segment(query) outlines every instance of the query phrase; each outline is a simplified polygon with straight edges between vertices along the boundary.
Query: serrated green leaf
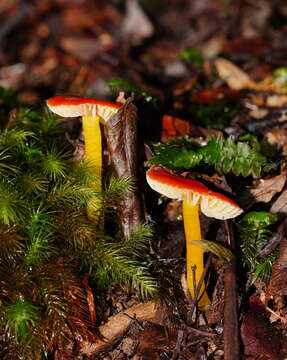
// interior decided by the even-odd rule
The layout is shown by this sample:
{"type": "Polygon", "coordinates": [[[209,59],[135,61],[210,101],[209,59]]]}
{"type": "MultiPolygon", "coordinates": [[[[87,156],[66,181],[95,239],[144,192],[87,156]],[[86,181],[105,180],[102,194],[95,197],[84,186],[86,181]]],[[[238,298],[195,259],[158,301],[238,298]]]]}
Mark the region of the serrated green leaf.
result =
{"type": "Polygon", "coordinates": [[[260,176],[263,168],[264,168],[267,162],[266,158],[248,143],[240,142],[235,143],[231,136],[225,140],[221,137],[217,138],[212,138],[207,145],[200,147],[192,147],[192,141],[186,138],[177,143],[173,141],[167,144],[157,144],[155,147],[155,154],[148,162],[148,164],[160,164],[172,168],[172,169],[179,168],[191,169],[203,162],[209,165],[213,165],[215,168],[220,169],[225,173],[233,173],[236,175],[241,175],[245,177],[251,175],[260,176]]]}

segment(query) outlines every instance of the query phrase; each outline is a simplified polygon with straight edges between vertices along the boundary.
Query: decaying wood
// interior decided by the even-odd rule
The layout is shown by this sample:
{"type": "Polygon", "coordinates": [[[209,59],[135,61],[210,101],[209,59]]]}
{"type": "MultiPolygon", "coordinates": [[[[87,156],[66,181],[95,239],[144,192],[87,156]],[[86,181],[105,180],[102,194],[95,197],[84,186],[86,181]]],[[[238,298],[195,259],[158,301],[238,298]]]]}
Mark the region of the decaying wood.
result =
{"type": "Polygon", "coordinates": [[[162,310],[154,301],[150,301],[145,303],[140,303],[134,306],[109,318],[107,322],[99,327],[98,331],[102,336],[102,338],[93,343],[84,343],[81,349],[81,353],[90,356],[101,352],[106,350],[112,346],[113,344],[117,342],[129,327],[134,319],[141,322],[146,321],[157,323],[161,321],[163,314],[162,310]]]}
{"type": "Polygon", "coordinates": [[[129,98],[118,112],[110,119],[106,125],[106,133],[108,148],[110,153],[112,166],[117,177],[127,176],[133,180],[135,184],[135,189],[127,194],[122,200],[122,202],[118,209],[119,220],[122,232],[125,237],[129,237],[130,233],[141,223],[144,221],[143,203],[138,186],[138,158],[137,113],[137,108],[133,105],[131,97],[129,98]]]}
{"type": "MultiPolygon", "coordinates": [[[[234,259],[231,261],[231,265],[226,268],[224,276],[224,360],[236,360],[240,358],[240,348],[238,315],[237,302],[237,285],[236,266],[236,262],[234,259]]],[[[228,220],[224,221],[225,230],[227,234],[227,239],[230,246],[234,248],[235,244],[234,240],[234,236],[231,222],[230,223],[228,220]]]]}

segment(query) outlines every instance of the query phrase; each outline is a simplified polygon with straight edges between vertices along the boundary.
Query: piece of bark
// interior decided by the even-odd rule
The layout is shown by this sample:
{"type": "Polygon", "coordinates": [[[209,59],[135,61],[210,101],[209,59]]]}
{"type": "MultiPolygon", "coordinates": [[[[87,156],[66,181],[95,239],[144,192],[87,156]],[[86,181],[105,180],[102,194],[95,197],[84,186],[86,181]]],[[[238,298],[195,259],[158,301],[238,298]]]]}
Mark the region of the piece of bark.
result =
{"type": "Polygon", "coordinates": [[[122,107],[107,123],[105,128],[108,147],[111,157],[111,161],[116,177],[126,176],[133,180],[135,185],[134,190],[126,194],[123,198],[118,208],[118,212],[121,229],[124,237],[128,238],[133,230],[140,224],[144,222],[143,201],[139,190],[138,171],[139,160],[138,159],[138,143],[137,124],[138,120],[137,115],[137,108],[133,105],[131,97],[129,98],[122,107]]]}
{"type": "MultiPolygon", "coordinates": [[[[224,278],[224,346],[224,360],[234,360],[239,359],[240,355],[240,342],[239,340],[240,336],[239,332],[237,294],[237,279],[236,270],[237,272],[236,260],[232,259],[230,265],[225,269],[224,278]]],[[[231,222],[226,220],[224,223],[229,245],[233,248],[235,248],[235,242],[234,235],[231,222]]]]}
{"type": "Polygon", "coordinates": [[[99,327],[98,330],[102,337],[101,339],[97,339],[94,343],[89,343],[87,342],[83,344],[81,349],[81,353],[90,356],[99,353],[108,349],[114,345],[121,337],[129,327],[133,321],[149,321],[155,323],[160,323],[163,317],[163,312],[159,305],[152,301],[144,303],[140,303],[136,305],[109,318],[107,322],[99,327]]]}

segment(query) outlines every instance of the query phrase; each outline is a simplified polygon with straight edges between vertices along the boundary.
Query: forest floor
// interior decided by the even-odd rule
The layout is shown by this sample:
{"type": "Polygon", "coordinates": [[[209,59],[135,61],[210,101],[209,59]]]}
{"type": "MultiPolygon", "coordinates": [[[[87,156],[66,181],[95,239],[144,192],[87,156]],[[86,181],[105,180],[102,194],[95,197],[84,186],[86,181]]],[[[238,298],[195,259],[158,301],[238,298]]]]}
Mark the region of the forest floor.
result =
{"type": "MultiPolygon", "coordinates": [[[[45,106],[45,100],[57,94],[74,94],[115,101],[119,95],[132,98],[137,108],[141,155],[141,172],[155,153],[158,157],[157,163],[175,169],[181,174],[192,172],[197,179],[202,179],[229,192],[244,210],[244,214],[230,222],[214,220],[201,214],[202,238],[228,244],[236,258],[224,258],[221,247],[206,253],[206,284],[211,303],[206,312],[201,312],[187,294],[183,276],[176,291],[171,292],[174,299],[163,306],[155,298],[143,303],[135,293],[118,286],[111,287],[103,298],[90,294],[97,317],[97,329],[109,342],[100,337],[97,344],[82,340],[79,352],[75,355],[54,354],[54,359],[131,359],[135,360],[166,359],[224,359],[277,360],[287,358],[287,236],[287,184],[286,179],[287,139],[287,5],[282,1],[167,0],[163,1],[112,0],[108,1],[70,0],[1,0],[0,5],[0,88],[13,90],[18,102],[32,108],[45,106]],[[212,136],[234,142],[225,147],[214,168],[212,161],[197,165],[177,166],[156,148],[159,141],[167,146],[172,140],[190,137],[201,146],[206,145],[212,136]],[[249,158],[235,149],[235,143],[246,144],[249,158]],[[119,330],[111,335],[111,328],[119,330]],[[236,162],[232,157],[238,151],[236,162]]],[[[149,251],[151,256],[164,262],[168,273],[173,265],[177,274],[185,272],[185,246],[180,201],[161,198],[144,183],[145,217],[153,226],[154,232],[149,251]]],[[[13,105],[5,103],[4,96],[0,104],[1,125],[13,117],[13,105]]],[[[80,133],[70,132],[71,141],[76,145],[80,133]]],[[[183,142],[179,146],[185,149],[189,146],[183,142]]]]}

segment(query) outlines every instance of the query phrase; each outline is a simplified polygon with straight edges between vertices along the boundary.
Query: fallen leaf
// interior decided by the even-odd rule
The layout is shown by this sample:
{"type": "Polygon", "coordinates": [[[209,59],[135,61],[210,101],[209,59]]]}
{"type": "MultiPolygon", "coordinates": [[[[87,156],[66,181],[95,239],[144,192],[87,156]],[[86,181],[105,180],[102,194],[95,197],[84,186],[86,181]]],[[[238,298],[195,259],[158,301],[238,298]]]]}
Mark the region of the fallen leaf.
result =
{"type": "Polygon", "coordinates": [[[266,105],[270,107],[282,107],[286,105],[287,103],[287,96],[282,94],[271,94],[273,95],[269,95],[266,100],[266,105]]]}
{"type": "Polygon", "coordinates": [[[143,331],[140,335],[139,340],[138,353],[142,356],[142,360],[160,359],[160,356],[156,357],[157,353],[156,352],[160,350],[164,350],[168,351],[170,348],[174,348],[176,341],[176,330],[171,330],[167,333],[165,327],[158,325],[153,324],[145,329],[143,331]]]}
{"type": "Polygon", "coordinates": [[[172,92],[174,96],[178,96],[190,91],[196,84],[199,76],[195,75],[193,77],[179,81],[174,87],[172,91],[172,92]]]}
{"type": "Polygon", "coordinates": [[[230,100],[234,100],[238,94],[237,91],[220,87],[219,88],[209,89],[204,90],[200,91],[194,99],[194,102],[200,104],[212,104],[216,102],[229,102],[230,100]]]}
{"type": "Polygon", "coordinates": [[[148,18],[140,6],[138,1],[134,0],[127,0],[126,3],[126,15],[123,22],[123,33],[126,39],[130,41],[134,45],[139,45],[144,39],[149,37],[153,35],[154,29],[152,22],[148,18]]]}
{"type": "Polygon", "coordinates": [[[27,69],[26,65],[22,63],[17,63],[12,65],[5,67],[0,68],[0,86],[6,88],[17,89],[22,81],[24,76],[27,69]]]}
{"type": "MultiPolygon", "coordinates": [[[[138,165],[138,143],[137,130],[138,124],[137,109],[133,103],[131,98],[128,98],[124,105],[121,108],[106,124],[106,136],[108,149],[111,157],[111,163],[114,173],[117,177],[127,176],[136,182],[139,177],[137,165],[138,165]]],[[[133,230],[143,222],[144,218],[144,213],[142,199],[138,188],[134,185],[134,189],[123,196],[117,210],[118,214],[121,231],[124,236],[128,238],[133,230]]]]}
{"type": "Polygon", "coordinates": [[[162,142],[166,142],[173,138],[177,138],[175,137],[190,135],[192,127],[192,125],[186,121],[176,117],[169,115],[165,114],[162,118],[162,133],[161,140],[162,142]]]}
{"type": "Polygon", "coordinates": [[[265,133],[265,136],[267,140],[268,144],[274,146],[281,152],[282,156],[287,156],[287,131],[286,129],[276,128],[265,133]]]}
{"type": "Polygon", "coordinates": [[[208,129],[198,126],[196,126],[185,120],[166,114],[162,118],[162,129],[161,142],[167,142],[172,139],[179,137],[185,136],[200,137],[206,137],[211,135],[218,136],[222,133],[218,130],[212,129],[208,129]]]}
{"type": "Polygon", "coordinates": [[[272,274],[267,289],[267,293],[269,297],[280,296],[287,296],[287,239],[286,237],[281,240],[279,248],[279,253],[275,262],[272,268],[272,274]]]}
{"type": "Polygon", "coordinates": [[[67,52],[73,55],[82,61],[88,61],[93,59],[97,55],[101,52],[108,50],[114,46],[114,42],[110,36],[106,36],[102,42],[103,38],[99,37],[98,38],[86,37],[71,36],[67,36],[60,39],[60,46],[67,52]]]}
{"type": "Polygon", "coordinates": [[[243,71],[238,67],[229,61],[223,58],[220,58],[215,61],[215,66],[221,79],[225,80],[229,87],[233,89],[239,90],[244,89],[257,87],[254,81],[243,71]]]}
{"type": "Polygon", "coordinates": [[[269,360],[276,360],[280,359],[281,340],[279,332],[274,325],[270,324],[269,320],[269,316],[259,298],[253,295],[249,302],[249,307],[246,313],[243,317],[241,328],[241,334],[244,347],[244,355],[249,356],[256,356],[252,359],[269,360]]]}
{"type": "Polygon", "coordinates": [[[275,177],[265,180],[262,181],[256,188],[252,189],[249,191],[253,198],[256,202],[261,202],[268,203],[272,199],[274,195],[282,190],[286,181],[286,174],[281,174],[275,177]]]}
{"type": "Polygon", "coordinates": [[[253,118],[258,119],[256,120],[263,118],[268,115],[269,111],[266,109],[262,109],[258,108],[253,110],[252,109],[249,113],[249,117],[250,116],[253,118]]]}
{"type": "Polygon", "coordinates": [[[272,212],[279,213],[287,213],[287,189],[285,189],[280,195],[277,199],[273,204],[271,207],[270,211],[272,212]]]}
{"type": "MultiPolygon", "coordinates": [[[[262,81],[258,82],[253,81],[249,76],[249,75],[242,70],[231,62],[223,58],[219,58],[214,63],[220,78],[226,82],[230,88],[238,90],[247,89],[258,91],[265,91],[281,93],[286,93],[287,89],[280,85],[272,75],[266,76],[262,81]]],[[[281,101],[282,103],[282,98],[274,100],[270,99],[270,106],[274,106],[273,103],[281,101]]]]}

